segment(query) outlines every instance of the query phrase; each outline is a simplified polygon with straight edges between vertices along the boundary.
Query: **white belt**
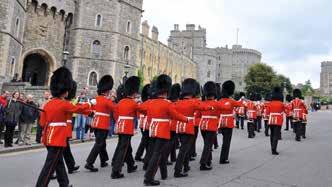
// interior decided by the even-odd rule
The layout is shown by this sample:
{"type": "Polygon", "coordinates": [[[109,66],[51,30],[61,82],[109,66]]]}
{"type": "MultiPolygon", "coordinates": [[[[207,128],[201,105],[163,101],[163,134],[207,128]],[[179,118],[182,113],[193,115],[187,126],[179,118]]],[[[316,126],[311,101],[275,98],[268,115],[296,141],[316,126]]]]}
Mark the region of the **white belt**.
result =
{"type": "Polygon", "coordinates": [[[217,116],[213,116],[204,115],[203,114],[202,119],[204,118],[205,119],[218,119],[218,117],[217,116]]]}
{"type": "Polygon", "coordinates": [[[120,116],[119,115],[118,120],[134,120],[134,117],[128,116],[120,116]]]}
{"type": "Polygon", "coordinates": [[[295,109],[293,110],[299,111],[303,110],[301,109],[295,109]]]}
{"type": "Polygon", "coordinates": [[[270,113],[270,117],[272,115],[283,115],[280,113],[270,113]]]}
{"type": "Polygon", "coordinates": [[[196,118],[192,117],[187,117],[188,120],[194,120],[196,118]]]}
{"type": "Polygon", "coordinates": [[[69,123],[72,123],[72,120],[68,120],[65,122],[69,123]]]}
{"type": "Polygon", "coordinates": [[[170,122],[170,120],[168,119],[152,118],[151,121],[151,123],[158,122],[170,122]]]}
{"type": "Polygon", "coordinates": [[[231,114],[221,114],[220,117],[233,117],[235,115],[231,114]]]}
{"type": "Polygon", "coordinates": [[[96,112],[95,115],[100,116],[110,117],[110,114],[98,112],[96,112]]]}
{"type": "Polygon", "coordinates": [[[67,126],[67,123],[63,122],[52,122],[54,123],[49,123],[49,125],[47,126],[54,127],[67,126]]]}
{"type": "Polygon", "coordinates": [[[248,110],[248,112],[257,112],[254,110],[248,110]]]}

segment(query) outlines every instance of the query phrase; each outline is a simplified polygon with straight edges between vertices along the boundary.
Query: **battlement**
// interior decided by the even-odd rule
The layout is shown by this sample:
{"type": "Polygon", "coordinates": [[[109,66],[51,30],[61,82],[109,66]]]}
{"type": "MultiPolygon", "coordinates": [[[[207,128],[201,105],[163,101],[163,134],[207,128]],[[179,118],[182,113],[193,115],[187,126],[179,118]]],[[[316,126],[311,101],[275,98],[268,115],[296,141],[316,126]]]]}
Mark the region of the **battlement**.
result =
{"type": "Polygon", "coordinates": [[[61,1],[57,0],[29,0],[28,3],[28,9],[32,9],[37,13],[47,16],[51,15],[55,18],[58,18],[56,17],[60,16],[62,20],[66,20],[64,19],[68,16],[72,16],[74,11],[75,5],[73,0],[66,0],[61,1]]]}
{"type": "Polygon", "coordinates": [[[332,66],[332,61],[323,61],[322,63],[321,61],[321,66],[332,66]]]}

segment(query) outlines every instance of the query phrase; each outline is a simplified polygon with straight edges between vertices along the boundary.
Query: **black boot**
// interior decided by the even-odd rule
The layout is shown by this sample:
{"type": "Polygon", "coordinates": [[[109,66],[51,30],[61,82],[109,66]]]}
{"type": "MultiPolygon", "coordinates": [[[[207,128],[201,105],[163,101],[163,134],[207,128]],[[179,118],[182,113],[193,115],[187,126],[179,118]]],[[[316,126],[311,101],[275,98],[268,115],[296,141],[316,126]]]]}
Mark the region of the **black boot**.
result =
{"type": "Polygon", "coordinates": [[[212,169],[213,168],[206,165],[201,165],[200,168],[201,171],[207,171],[212,169]]]}
{"type": "Polygon", "coordinates": [[[135,157],[135,161],[143,162],[141,161],[145,160],[139,157],[135,157]]]}
{"type": "Polygon", "coordinates": [[[174,174],[175,179],[176,178],[181,178],[186,177],[189,175],[187,173],[183,173],[176,171],[174,174]]]}
{"type": "Polygon", "coordinates": [[[159,186],[160,184],[160,182],[156,180],[144,180],[144,185],[147,186],[159,186]]]}
{"type": "Polygon", "coordinates": [[[101,165],[102,168],[108,167],[108,163],[106,162],[102,162],[101,165]]]}
{"type": "Polygon", "coordinates": [[[111,177],[113,179],[119,179],[124,177],[124,174],[122,174],[119,172],[112,172],[111,177]]]}
{"type": "Polygon", "coordinates": [[[96,168],[91,164],[86,164],[85,167],[87,170],[90,170],[90,172],[98,172],[98,169],[96,168]]]}
{"type": "Polygon", "coordinates": [[[128,166],[127,171],[128,173],[132,173],[136,171],[137,171],[138,166],[136,165],[134,165],[129,167],[128,166]]]}
{"type": "Polygon", "coordinates": [[[74,166],[73,168],[69,169],[68,168],[68,173],[71,174],[75,173],[73,172],[77,172],[77,170],[81,167],[79,166],[74,166]]]}
{"type": "Polygon", "coordinates": [[[220,160],[219,164],[229,164],[230,163],[229,160],[220,160]]]}
{"type": "Polygon", "coordinates": [[[279,154],[276,150],[272,150],[272,155],[279,155],[279,154]]]}

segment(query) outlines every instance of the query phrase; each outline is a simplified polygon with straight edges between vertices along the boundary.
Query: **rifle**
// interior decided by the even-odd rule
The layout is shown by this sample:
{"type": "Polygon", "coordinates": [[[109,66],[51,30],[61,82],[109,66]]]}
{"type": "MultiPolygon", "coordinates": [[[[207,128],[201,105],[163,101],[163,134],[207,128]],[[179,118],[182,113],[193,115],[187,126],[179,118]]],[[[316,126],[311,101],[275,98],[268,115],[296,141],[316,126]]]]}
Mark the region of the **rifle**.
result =
{"type": "Polygon", "coordinates": [[[18,102],[24,105],[37,110],[41,112],[45,112],[45,110],[41,109],[38,107],[28,104],[23,101],[19,100],[17,100],[18,102]]]}

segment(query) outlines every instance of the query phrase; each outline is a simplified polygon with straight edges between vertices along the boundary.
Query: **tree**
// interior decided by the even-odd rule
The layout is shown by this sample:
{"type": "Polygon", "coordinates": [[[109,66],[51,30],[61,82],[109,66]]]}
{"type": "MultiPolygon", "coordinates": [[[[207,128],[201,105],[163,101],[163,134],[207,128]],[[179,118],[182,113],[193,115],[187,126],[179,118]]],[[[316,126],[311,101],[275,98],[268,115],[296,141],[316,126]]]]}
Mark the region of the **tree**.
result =
{"type": "Polygon", "coordinates": [[[245,81],[246,85],[245,89],[248,95],[255,93],[262,94],[260,95],[264,96],[268,93],[270,93],[274,85],[278,82],[276,78],[276,73],[274,72],[272,67],[266,64],[262,63],[258,63],[251,66],[246,76],[245,77],[245,81]]]}
{"type": "Polygon", "coordinates": [[[307,80],[301,89],[303,97],[304,96],[313,96],[315,93],[314,89],[312,88],[311,81],[309,80],[307,80]]]}
{"type": "Polygon", "coordinates": [[[287,91],[287,92],[291,94],[293,90],[293,88],[291,82],[289,78],[284,76],[284,75],[279,74],[277,75],[276,76],[273,82],[273,86],[278,86],[284,89],[285,87],[287,91]]]}
{"type": "Polygon", "coordinates": [[[142,90],[144,86],[143,83],[144,85],[144,75],[142,70],[138,70],[137,73],[138,78],[139,76],[140,82],[140,90],[142,90]]]}

